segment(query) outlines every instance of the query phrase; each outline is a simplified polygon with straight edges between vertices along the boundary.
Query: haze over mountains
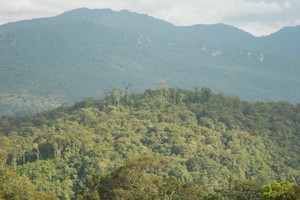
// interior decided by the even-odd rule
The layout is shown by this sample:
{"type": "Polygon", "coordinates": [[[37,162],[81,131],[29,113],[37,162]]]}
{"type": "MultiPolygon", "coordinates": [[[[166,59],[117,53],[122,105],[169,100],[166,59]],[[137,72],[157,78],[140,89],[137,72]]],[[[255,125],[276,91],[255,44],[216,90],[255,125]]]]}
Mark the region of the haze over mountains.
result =
{"type": "Polygon", "coordinates": [[[255,37],[250,34],[231,26],[222,24],[208,25],[198,25],[187,27],[180,27],[146,15],[124,11],[116,12],[108,9],[98,10],[91,10],[84,8],[70,11],[55,17],[16,22],[0,26],[0,115],[27,114],[55,107],[64,102],[71,102],[79,100],[83,97],[100,97],[105,92],[114,88],[124,89],[130,83],[132,91],[142,91],[148,88],[158,88],[157,81],[161,79],[165,80],[168,87],[192,88],[197,87],[208,87],[218,92],[222,92],[228,95],[238,96],[244,100],[256,101],[267,100],[286,100],[293,103],[298,103],[300,99],[299,81],[300,67],[300,26],[294,27],[286,27],[275,33],[265,37],[255,37]]]}

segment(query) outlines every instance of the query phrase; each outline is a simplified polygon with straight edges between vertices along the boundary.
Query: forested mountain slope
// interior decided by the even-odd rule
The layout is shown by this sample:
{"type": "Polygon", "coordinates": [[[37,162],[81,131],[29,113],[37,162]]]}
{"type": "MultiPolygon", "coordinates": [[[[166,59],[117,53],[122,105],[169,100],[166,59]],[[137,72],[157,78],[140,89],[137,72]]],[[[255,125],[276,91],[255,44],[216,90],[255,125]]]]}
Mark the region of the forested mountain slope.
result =
{"type": "Polygon", "coordinates": [[[29,114],[56,107],[62,103],[78,101],[83,97],[103,97],[103,93],[117,87],[122,88],[126,85],[131,84],[134,91],[140,92],[148,88],[155,89],[157,80],[165,79],[170,87],[177,86],[182,88],[209,87],[216,91],[231,95],[239,96],[244,100],[286,100],[294,103],[300,100],[299,84],[300,65],[299,52],[299,27],[290,27],[266,37],[258,38],[234,27],[222,24],[210,25],[198,25],[187,27],[180,27],[152,17],[127,11],[97,10],[91,10],[83,8],[67,12],[55,17],[16,22],[0,26],[0,115],[29,114]]]}
{"type": "Polygon", "coordinates": [[[105,98],[98,100],[89,99],[79,102],[72,106],[63,106],[58,109],[29,117],[2,117],[0,121],[0,163],[15,170],[20,174],[29,178],[38,191],[54,195],[61,199],[67,199],[75,197],[85,199],[90,195],[98,198],[113,199],[118,197],[128,199],[142,199],[140,195],[150,200],[150,194],[159,196],[170,195],[190,199],[218,199],[217,195],[229,195],[228,199],[233,199],[233,194],[240,195],[246,193],[255,196],[247,199],[259,199],[261,185],[279,181],[288,181],[300,185],[300,149],[298,143],[300,139],[300,106],[282,102],[260,102],[250,103],[234,97],[214,94],[208,87],[191,91],[174,88],[167,88],[162,86],[160,90],[148,90],[140,94],[131,93],[128,87],[123,96],[119,88],[108,92],[105,98]],[[241,189],[237,182],[244,182],[243,188],[247,188],[248,193],[241,189]],[[129,158],[134,160],[125,162],[129,158]]]}

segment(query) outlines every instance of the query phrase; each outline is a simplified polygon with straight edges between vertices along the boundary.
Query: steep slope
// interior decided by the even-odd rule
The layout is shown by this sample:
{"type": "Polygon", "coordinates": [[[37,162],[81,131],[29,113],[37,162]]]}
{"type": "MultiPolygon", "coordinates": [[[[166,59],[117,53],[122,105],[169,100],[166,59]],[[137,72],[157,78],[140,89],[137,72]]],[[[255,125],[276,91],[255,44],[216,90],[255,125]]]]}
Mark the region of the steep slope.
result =
{"type": "Polygon", "coordinates": [[[188,88],[208,86],[215,90],[250,100],[287,100],[293,102],[298,102],[300,97],[298,76],[299,72],[299,58],[294,56],[288,57],[279,49],[274,52],[274,48],[264,44],[273,44],[282,40],[282,36],[292,44],[296,38],[290,37],[280,34],[276,37],[271,37],[265,42],[233,27],[221,24],[208,26],[200,25],[189,27],[177,27],[169,23],[148,16],[126,11],[116,12],[108,9],[102,10],[91,10],[84,8],[67,12],[56,17],[17,22],[0,26],[0,114],[24,114],[39,111],[56,106],[63,102],[72,102],[85,97],[101,97],[105,91],[118,87],[122,88],[131,83],[133,91],[140,91],[146,88],[155,88],[157,80],[164,79],[169,86],[178,86],[188,88]]]}

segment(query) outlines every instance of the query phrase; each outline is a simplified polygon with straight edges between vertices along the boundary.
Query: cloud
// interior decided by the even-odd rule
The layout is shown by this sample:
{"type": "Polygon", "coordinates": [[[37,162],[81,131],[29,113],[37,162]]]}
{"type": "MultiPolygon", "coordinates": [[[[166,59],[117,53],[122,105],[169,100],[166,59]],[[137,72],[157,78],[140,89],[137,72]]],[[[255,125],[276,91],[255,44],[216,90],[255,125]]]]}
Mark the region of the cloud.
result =
{"type": "Polygon", "coordinates": [[[17,0],[11,1],[7,0],[0,0],[1,7],[0,8],[0,19],[3,23],[16,21],[25,19],[29,19],[43,17],[52,16],[50,15],[56,14],[62,11],[63,11],[63,9],[62,5],[56,7],[52,5],[48,6],[46,3],[41,4],[37,1],[33,0],[17,0]]]}
{"type": "MultiPolygon", "coordinates": [[[[261,2],[246,2],[238,4],[238,6],[236,9],[240,15],[262,15],[266,15],[270,14],[279,13],[283,11],[281,5],[276,2],[272,2],[268,3],[264,1],[259,1],[261,2]]],[[[231,13],[235,13],[234,11],[231,13]]]]}
{"type": "Polygon", "coordinates": [[[238,27],[257,35],[268,34],[279,29],[283,26],[298,25],[300,18],[299,9],[300,11],[300,0],[228,0],[224,1],[214,0],[132,0],[128,1],[122,0],[13,0],[0,0],[0,23],[4,23],[14,21],[41,17],[54,16],[71,9],[82,7],[95,8],[110,8],[114,10],[120,10],[125,9],[136,12],[143,13],[165,20],[177,25],[207,24],[216,23],[227,23],[238,27]]]}

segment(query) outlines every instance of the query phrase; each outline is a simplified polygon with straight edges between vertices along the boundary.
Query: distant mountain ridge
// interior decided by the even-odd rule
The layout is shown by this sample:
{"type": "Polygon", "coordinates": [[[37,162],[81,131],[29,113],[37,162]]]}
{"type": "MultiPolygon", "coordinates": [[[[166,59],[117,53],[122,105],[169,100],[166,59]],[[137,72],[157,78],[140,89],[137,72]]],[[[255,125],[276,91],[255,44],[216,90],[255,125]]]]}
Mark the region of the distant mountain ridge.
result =
{"type": "Polygon", "coordinates": [[[297,37],[300,33],[300,26],[284,28],[278,32],[265,37],[255,37],[250,34],[231,26],[222,24],[208,25],[197,25],[186,27],[176,26],[162,20],[157,19],[144,14],[133,13],[125,10],[117,12],[109,9],[91,9],[83,8],[70,11],[54,17],[23,21],[1,25],[0,30],[0,115],[27,114],[55,107],[60,103],[77,101],[84,97],[100,97],[105,92],[114,88],[124,89],[126,85],[130,84],[133,91],[142,91],[148,88],[157,88],[157,80],[164,79],[169,87],[181,87],[185,88],[208,87],[228,95],[238,96],[243,99],[252,101],[271,100],[286,100],[293,103],[298,103],[300,98],[299,81],[298,77],[300,73],[300,42],[297,37]]]}

